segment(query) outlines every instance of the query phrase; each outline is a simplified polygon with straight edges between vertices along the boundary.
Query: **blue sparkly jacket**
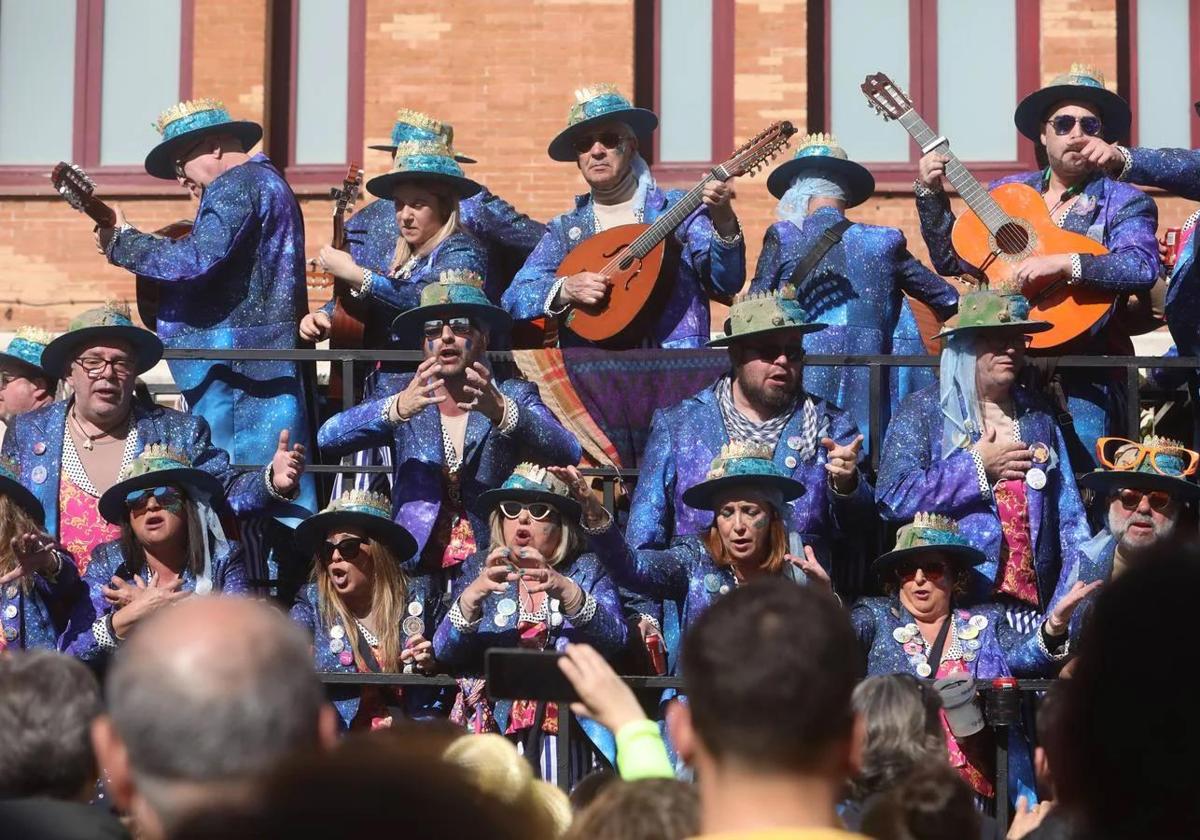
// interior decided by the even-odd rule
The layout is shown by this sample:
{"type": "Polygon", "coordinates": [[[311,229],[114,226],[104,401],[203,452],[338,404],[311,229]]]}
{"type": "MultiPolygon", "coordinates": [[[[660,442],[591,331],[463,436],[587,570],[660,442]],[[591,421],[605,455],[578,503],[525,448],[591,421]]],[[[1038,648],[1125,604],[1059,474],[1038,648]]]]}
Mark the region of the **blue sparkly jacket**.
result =
{"type": "MultiPolygon", "coordinates": [[[[715,296],[731,296],[740,291],[745,279],[745,248],[743,240],[727,245],[717,236],[706,208],[700,207],[674,231],[673,236],[681,251],[676,276],[669,284],[669,295],[648,339],[655,346],[667,348],[700,348],[710,337],[709,298],[715,296]]],[[[576,208],[551,220],[543,237],[502,297],[503,306],[517,321],[544,317],[548,297],[557,277],[558,266],[574,247],[595,233],[596,222],[590,193],[576,196],[576,208]]],[[[643,214],[644,223],[650,224],[685,194],[676,190],[667,192],[654,188],[647,193],[643,214]]],[[[562,346],[577,346],[589,343],[564,329],[559,335],[562,346]]]]}
{"type": "MultiPolygon", "coordinates": [[[[463,229],[474,237],[486,249],[486,267],[475,269],[485,276],[484,290],[493,303],[499,304],[501,296],[516,270],[523,263],[545,233],[545,225],[517,211],[508,203],[485,188],[475,195],[459,201],[459,220],[463,229]]],[[[386,200],[377,200],[357,211],[345,224],[346,239],[355,262],[374,271],[387,272],[393,260],[399,232],[393,202],[386,200]]]]}
{"type": "Polygon", "coordinates": [[[76,566],[68,557],[63,560],[61,569],[53,581],[39,574],[32,576],[32,585],[27,592],[19,581],[0,587],[0,630],[3,634],[3,644],[9,651],[35,648],[66,649],[70,642],[90,625],[92,619],[86,588],[81,582],[76,566]]]}
{"type": "MultiPolygon", "coordinates": [[[[960,533],[988,558],[969,574],[970,601],[990,601],[998,574],[1001,543],[1001,524],[993,494],[983,492],[973,457],[966,448],[942,458],[943,416],[939,403],[939,388],[935,385],[911,395],[901,405],[885,439],[876,490],[877,503],[883,518],[898,523],[911,522],[918,512],[939,513],[957,519],[960,533]]],[[[1055,452],[1051,464],[1041,466],[1048,473],[1045,487],[1039,491],[1026,485],[1031,537],[1041,607],[1045,610],[1061,595],[1062,582],[1081,561],[1081,547],[1091,536],[1063,438],[1045,403],[1019,385],[1011,391],[1024,443],[1042,442],[1055,452]]]]}
{"type": "MultiPolygon", "coordinates": [[[[105,649],[98,644],[93,629],[94,622],[102,620],[114,610],[104,597],[103,590],[115,576],[132,583],[135,574],[145,574],[135,570],[127,561],[119,539],[100,544],[95,548],[83,579],[87,589],[89,609],[89,619],[85,628],[72,642],[67,651],[85,661],[96,661],[104,658],[105,649]]],[[[249,592],[246,570],[241,548],[237,543],[231,543],[228,551],[215,553],[211,561],[212,594],[243,595],[249,592]]],[[[180,591],[195,592],[196,577],[190,568],[184,568],[180,591]]]]}
{"type": "MultiPolygon", "coordinates": [[[[833,246],[798,291],[798,300],[812,321],[829,325],[824,330],[803,336],[804,349],[811,354],[845,355],[908,354],[925,355],[918,333],[914,342],[898,329],[908,306],[905,293],[930,306],[942,320],[956,312],[959,294],[954,287],[920,263],[908,250],[904,234],[893,228],[856,223],[845,231],[840,242],[833,246]]],[[[805,221],[802,229],[788,220],[772,224],[765,235],[751,292],[774,291],[788,284],[797,266],[827,229],[845,217],[837,208],[824,207],[813,212],[805,221]]],[[[804,389],[850,411],[869,448],[870,432],[869,371],[866,367],[832,366],[807,366],[804,372],[804,389]]],[[[881,405],[883,428],[902,397],[936,380],[931,368],[895,368],[888,370],[890,405],[881,405]]],[[[913,316],[907,311],[905,327],[913,316]]]]}
{"type": "MultiPolygon", "coordinates": [[[[633,550],[667,547],[675,537],[703,533],[713,522],[713,512],[690,507],[683,502],[683,491],[704,481],[712,462],[729,439],[715,391],[710,386],[674,405],[656,412],[640,465],[626,535],[633,550]]],[[[850,494],[841,497],[830,488],[825,468],[826,450],[818,444],[814,456],[802,462],[797,459],[803,424],[802,410],[798,409],[783,429],[773,455],[776,467],[805,485],[807,492],[790,504],[789,530],[803,534],[827,569],[830,565],[830,542],[835,536],[861,523],[863,517],[874,519],[872,508],[873,488],[860,471],[858,485],[850,494]]],[[[850,414],[821,400],[814,399],[821,435],[843,444],[849,444],[859,433],[850,414]]],[[[860,463],[864,463],[865,453],[860,453],[860,463]]]]}
{"type": "MultiPolygon", "coordinates": [[[[219,175],[204,191],[191,233],[176,241],[128,229],[117,234],[108,252],[111,262],[158,283],[159,299],[157,331],[166,348],[263,349],[296,349],[298,322],[307,311],[303,221],[299,206],[287,182],[266,157],[259,154],[219,175]]],[[[264,464],[273,457],[280,429],[290,429],[291,443],[310,444],[311,431],[301,365],[295,362],[261,360],[247,361],[169,360],[171,373],[193,412],[207,419],[214,442],[230,453],[236,464],[264,464]]],[[[298,504],[312,512],[317,509],[313,476],[303,476],[298,504]]]]}
{"type": "MultiPolygon", "coordinates": [[[[290,611],[291,618],[312,634],[315,669],[319,672],[356,673],[355,664],[343,665],[339,660],[339,655],[345,648],[345,629],[335,614],[331,612],[332,623],[327,626],[321,615],[318,587],[315,583],[309,583],[300,592],[290,611]],[[341,628],[343,634],[336,643],[330,632],[334,626],[341,628]]],[[[444,611],[436,579],[428,575],[414,575],[407,580],[406,617],[418,608],[425,625],[423,636],[431,641],[444,611]]],[[[451,692],[439,688],[405,687],[403,691],[403,702],[406,713],[412,719],[443,717],[448,713],[451,692]]],[[[330,689],[332,699],[344,728],[348,730],[358,712],[362,690],[355,686],[335,686],[330,689]]]]}
{"type": "MultiPolygon", "coordinates": [[[[1156,237],[1158,207],[1150,197],[1133,186],[1099,176],[1088,183],[1061,223],[1062,229],[1083,234],[1103,244],[1110,252],[1105,255],[1081,255],[1082,285],[1118,293],[1146,292],[1156,283],[1160,269],[1156,237]]],[[[1082,443],[1081,457],[1087,456],[1088,462],[1074,465],[1080,471],[1093,468],[1094,441],[1119,421],[1122,389],[1110,370],[1098,369],[1063,370],[1062,378],[1076,432],[1082,443]]],[[[921,228],[934,268],[944,276],[967,273],[978,277],[978,270],[957,258],[951,242],[951,230],[955,219],[947,196],[941,192],[916,199],[921,228]]],[[[1091,333],[1060,349],[1059,353],[1090,355],[1132,353],[1132,346],[1128,336],[1107,328],[1105,319],[1091,333]]],[[[990,183],[989,190],[1005,183],[1019,183],[1040,191],[1043,175],[1041,171],[1016,174],[990,183]]]]}
{"type": "MultiPolygon", "coordinates": [[[[394,479],[392,499],[394,518],[416,538],[418,547],[415,557],[419,559],[435,525],[445,493],[444,464],[440,414],[436,405],[427,406],[406,422],[393,425],[384,417],[390,395],[362,403],[331,418],[319,429],[318,441],[326,457],[335,457],[369,447],[392,446],[394,479]]],[[[468,418],[460,479],[461,494],[478,544],[486,543],[489,531],[486,523],[474,508],[481,493],[500,486],[510,475],[518,463],[526,460],[549,465],[576,465],[582,454],[578,441],[559,422],[541,400],[536,385],[526,381],[506,380],[498,385],[501,391],[516,402],[520,413],[516,426],[508,435],[499,434],[485,415],[473,411],[468,418]]],[[[406,388],[413,374],[397,377],[396,389],[406,388]]]]}
{"type": "MultiPolygon", "coordinates": [[[[164,444],[186,455],[195,467],[210,473],[222,482],[231,509],[240,516],[287,508],[276,503],[268,490],[264,470],[256,469],[246,472],[236,472],[231,467],[228,453],[212,444],[208,426],[203,418],[158,406],[148,409],[135,402],[132,407],[133,424],[137,431],[139,450],[152,443],[164,444]]],[[[63,442],[69,401],[62,400],[15,418],[3,441],[3,454],[16,460],[19,466],[21,482],[33,492],[46,510],[46,530],[52,535],[58,535],[58,504],[63,442]]]]}

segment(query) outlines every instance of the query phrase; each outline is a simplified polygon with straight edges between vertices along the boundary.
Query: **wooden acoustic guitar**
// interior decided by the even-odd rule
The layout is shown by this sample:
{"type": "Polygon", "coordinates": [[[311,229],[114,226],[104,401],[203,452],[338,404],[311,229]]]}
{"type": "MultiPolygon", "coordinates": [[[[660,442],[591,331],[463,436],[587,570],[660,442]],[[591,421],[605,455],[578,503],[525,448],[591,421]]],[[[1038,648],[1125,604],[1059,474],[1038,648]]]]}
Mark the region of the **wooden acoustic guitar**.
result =
{"type": "MultiPolygon", "coordinates": [[[[115,213],[106,203],[95,197],[95,183],[80,166],[60,161],[51,172],[51,184],[68,202],[71,206],[90,217],[99,227],[112,227],[115,223],[115,213]]],[[[156,331],[159,300],[159,286],[157,282],[138,275],[135,280],[138,315],[148,329],[156,331]]],[[[153,235],[174,239],[179,239],[192,232],[193,220],[179,220],[154,231],[153,235]]]]}
{"type": "MultiPolygon", "coordinates": [[[[308,284],[310,288],[324,288],[332,285],[334,290],[334,306],[331,318],[330,349],[359,349],[363,347],[367,314],[367,302],[352,298],[348,284],[325,272],[308,271],[308,284]]],[[[361,193],[364,176],[362,168],[356,163],[351,163],[341,186],[330,189],[330,198],[334,200],[331,245],[338,250],[348,251],[344,224],[347,213],[351,213],[361,193]]],[[[327,399],[340,403],[343,389],[340,363],[331,364],[327,399]]],[[[359,390],[355,387],[356,399],[359,390]]]]}
{"type": "Polygon", "coordinates": [[[753,174],[783,149],[796,130],[790,122],[777,122],[737,149],[729,159],[710,170],[707,175],[653,223],[621,225],[600,232],[580,242],[563,260],[556,273],[560,278],[587,271],[603,274],[611,281],[608,299],[596,306],[574,306],[565,319],[565,327],[584,338],[597,343],[622,343],[634,338],[631,329],[670,279],[662,269],[666,252],[666,241],[670,234],[701,205],[704,186],[711,180],[725,181],[737,176],[753,174]]]}
{"type": "MultiPolygon", "coordinates": [[[[925,153],[936,150],[949,157],[944,173],[972,212],[958,217],[952,231],[952,243],[958,256],[981,271],[992,284],[1000,285],[1009,280],[1016,265],[1028,257],[1067,253],[1106,254],[1108,249],[1089,237],[1059,228],[1051,217],[1042,195],[1024,184],[1002,184],[989,193],[956,157],[945,138],[938,136],[914,109],[908,96],[883,73],[868,76],[860,87],[871,105],[886,119],[897,119],[925,153]]],[[[1088,332],[1109,313],[1117,296],[1113,293],[1069,285],[1063,280],[1053,282],[1031,297],[1031,319],[1050,321],[1052,329],[1032,335],[1032,349],[1049,349],[1061,346],[1088,332]]]]}

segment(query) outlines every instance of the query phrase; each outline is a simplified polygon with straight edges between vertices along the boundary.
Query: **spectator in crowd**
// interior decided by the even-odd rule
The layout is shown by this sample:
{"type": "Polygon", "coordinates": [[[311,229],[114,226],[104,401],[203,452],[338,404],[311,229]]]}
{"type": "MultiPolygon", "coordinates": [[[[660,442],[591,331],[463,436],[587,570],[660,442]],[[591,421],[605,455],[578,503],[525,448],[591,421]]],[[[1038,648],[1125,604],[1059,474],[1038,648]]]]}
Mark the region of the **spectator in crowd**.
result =
{"type": "Polygon", "coordinates": [[[103,809],[87,805],[99,775],[89,733],[93,720],[101,711],[100,690],[94,677],[84,665],[66,656],[47,650],[0,656],[0,834],[7,838],[37,838],[41,840],[119,840],[129,836],[120,823],[103,809]]]}
{"type": "Polygon", "coordinates": [[[19,480],[16,465],[6,457],[0,454],[0,651],[34,648],[63,648],[88,625],[90,612],[85,587],[81,582],[72,557],[44,532],[44,513],[41,503],[19,480]]]}
{"type": "MultiPolygon", "coordinates": [[[[384,495],[363,490],[347,490],[320,513],[302,522],[296,530],[296,542],[302,552],[312,558],[312,577],[291,610],[291,617],[312,635],[315,664],[319,671],[351,673],[432,673],[436,668],[430,640],[441,616],[440,596],[429,573],[405,574],[401,564],[412,556],[417,545],[409,533],[391,519],[389,499],[384,495]]],[[[389,725],[395,717],[424,717],[444,714],[441,691],[417,687],[349,687],[338,688],[333,700],[343,726],[352,729],[389,725]]]]}
{"type": "Polygon", "coordinates": [[[42,357],[46,371],[63,376],[73,389],[71,397],[15,418],[5,437],[2,451],[19,465],[19,481],[36,495],[46,513],[45,531],[59,539],[84,574],[95,546],[120,536],[119,526],[104,520],[98,508],[99,497],[116,483],[123,467],[150,444],[161,444],[183,453],[192,465],[213,475],[223,486],[230,506],[239,517],[267,511],[297,491],[304,464],[303,447],[288,448],[288,429],[281,430],[273,459],[260,470],[241,472],[232,470],[229,453],[212,445],[208,424],[200,417],[157,406],[147,407],[133,400],[136,376],[152,368],[162,356],[164,346],[155,334],[132,324],[127,307],[108,306],[84,312],[71,321],[70,329],[47,345],[42,357]]]}
{"type": "Polygon", "coordinates": [[[912,769],[923,763],[948,759],[940,721],[941,702],[936,692],[924,682],[908,674],[891,674],[869,677],[856,686],[852,699],[855,713],[864,721],[866,735],[860,769],[850,782],[850,797],[842,809],[842,820],[848,830],[859,830],[863,813],[874,800],[897,785],[912,769]]]}
{"type": "Polygon", "coordinates": [[[875,840],[969,840],[975,838],[991,839],[995,833],[983,834],[980,817],[975,807],[971,789],[944,761],[934,760],[913,767],[889,790],[883,793],[864,814],[862,832],[875,840]]]}
{"type": "MultiPolygon", "coordinates": [[[[490,543],[467,561],[451,594],[453,602],[434,638],[435,657],[457,672],[480,675],[485,650],[498,647],[546,650],[564,649],[569,642],[587,642],[607,656],[616,656],[628,638],[615,587],[595,554],[585,553],[587,542],[580,525],[580,508],[568,486],[541,466],[522,462],[500,488],[486,492],[478,500],[479,513],[488,515],[490,543]]],[[[556,766],[553,736],[557,733],[557,716],[529,701],[498,700],[493,707],[487,703],[482,679],[462,679],[451,720],[477,732],[492,731],[525,738],[530,746],[541,744],[543,778],[553,779],[556,766]]],[[[612,735],[590,721],[583,721],[584,731],[597,749],[612,758],[612,735]]]]}
{"type": "Polygon", "coordinates": [[[846,779],[856,772],[864,732],[851,706],[852,690],[864,671],[854,632],[844,611],[828,592],[770,579],[748,582],[714,604],[692,626],[684,642],[682,662],[687,703],[673,703],[668,712],[670,735],[678,753],[696,770],[701,804],[701,825],[704,835],[819,840],[857,836],[841,831],[836,809],[846,779]]]}
{"type": "Polygon", "coordinates": [[[15,417],[35,409],[43,407],[54,401],[59,379],[42,368],[42,352],[52,339],[50,334],[38,328],[24,327],[19,329],[5,350],[0,353],[0,423],[7,424],[15,417]]]}
{"type": "Polygon", "coordinates": [[[1102,840],[1133,837],[1179,838],[1200,836],[1200,781],[1194,771],[1193,757],[1200,748],[1200,720],[1197,716],[1193,693],[1164,676],[1189,672],[1195,659],[1168,640],[1189,638],[1194,620],[1194,593],[1200,590],[1200,551],[1194,545],[1182,550],[1167,548],[1142,561],[1108,585],[1097,599],[1083,634],[1077,665],[1064,690],[1061,718],[1064,724],[1049,744],[1059,804],[1080,821],[1077,837],[1102,840]]]}
{"type": "Polygon", "coordinates": [[[150,618],[119,650],[108,675],[105,693],[107,712],[93,723],[92,741],[116,806],[132,816],[140,836],[154,840],[168,836],[189,812],[214,806],[232,807],[251,792],[251,781],[289,751],[334,743],[337,727],[335,711],[326,703],[303,632],[278,611],[247,599],[217,597],[192,600],[150,618]]]}
{"type": "Polygon", "coordinates": [[[1023,796],[1018,798],[1006,840],[1070,840],[1074,830],[1070,813],[1067,809],[1058,807],[1055,768],[1062,762],[1056,751],[1061,741],[1059,733],[1069,723],[1063,719],[1064,694],[1068,683],[1060,681],[1052,685],[1037,706],[1036,727],[1038,744],[1034,751],[1034,764],[1040,801],[1033,803],[1023,796]]]}
{"type": "Polygon", "coordinates": [[[672,778],[659,778],[634,781],[617,781],[607,787],[584,809],[575,816],[565,840],[681,840],[695,836],[700,830],[698,794],[695,785],[672,778]]]}
{"type": "Polygon", "coordinates": [[[1064,593],[1059,580],[1080,562],[1080,546],[1091,537],[1058,420],[1045,401],[1017,381],[1024,364],[1027,336],[1050,327],[1048,322],[1029,319],[1029,302],[1019,294],[982,289],[962,297],[958,314],[938,335],[945,340],[938,384],[912,394],[902,404],[887,431],[875,496],[883,517],[897,523],[909,522],[919,512],[939,514],[958,521],[961,535],[985,555],[969,576],[968,598],[974,602],[995,601],[1004,607],[1008,622],[1021,632],[1031,631],[1064,593]]]}
{"type": "Polygon", "coordinates": [[[96,546],[84,577],[94,617],[89,626],[71,644],[69,651],[87,661],[103,661],[124,641],[136,626],[161,609],[194,595],[222,594],[239,595],[249,591],[240,544],[227,541],[215,510],[225,505],[221,483],[208,472],[193,467],[185,455],[160,444],[151,444],[123,470],[118,481],[101,496],[98,507],[103,518],[120,528],[120,538],[96,546]]]}

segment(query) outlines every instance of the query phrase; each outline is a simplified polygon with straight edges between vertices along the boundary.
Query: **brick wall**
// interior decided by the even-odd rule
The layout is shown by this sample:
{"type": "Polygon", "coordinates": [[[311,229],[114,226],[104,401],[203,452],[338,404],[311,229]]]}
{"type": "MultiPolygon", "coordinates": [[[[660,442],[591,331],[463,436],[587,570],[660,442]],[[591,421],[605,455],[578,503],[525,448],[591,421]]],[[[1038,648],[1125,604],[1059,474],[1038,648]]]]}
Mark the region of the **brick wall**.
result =
{"type": "MultiPolygon", "coordinates": [[[[479,160],[469,172],[527,213],[544,220],[566,209],[584,185],[573,166],[548,161],[545,146],[563,124],[575,87],[606,80],[633,92],[633,4],[628,0],[484,0],[452,4],[439,0],[367,0],[365,144],[385,141],[397,107],[422,109],[455,124],[457,146],[479,160]]],[[[27,322],[60,330],[75,312],[107,297],[132,299],[132,279],[94,253],[89,222],[46,191],[36,196],[0,191],[0,333],[27,322]]],[[[771,121],[786,118],[806,130],[806,0],[737,0],[735,8],[735,142],[743,141],[771,121]]],[[[195,0],[194,95],[222,98],[237,116],[263,120],[266,87],[268,17],[266,0],[195,0]]],[[[1116,39],[1115,0],[1042,0],[1041,61],[1044,81],[1078,60],[1100,66],[1115,87],[1116,39]]],[[[761,175],[738,184],[737,208],[746,231],[751,273],[775,206],[761,175]]],[[[904,229],[914,252],[924,259],[911,193],[880,193],[851,213],[855,219],[904,229]]],[[[132,220],[146,230],[192,214],[190,200],[179,194],[121,197],[120,201],[132,220]]],[[[328,238],[329,203],[310,190],[302,196],[311,254],[328,238]]],[[[1161,227],[1177,226],[1191,209],[1189,201],[1159,198],[1161,227]]],[[[363,150],[368,177],[388,168],[387,154],[363,150]]]]}

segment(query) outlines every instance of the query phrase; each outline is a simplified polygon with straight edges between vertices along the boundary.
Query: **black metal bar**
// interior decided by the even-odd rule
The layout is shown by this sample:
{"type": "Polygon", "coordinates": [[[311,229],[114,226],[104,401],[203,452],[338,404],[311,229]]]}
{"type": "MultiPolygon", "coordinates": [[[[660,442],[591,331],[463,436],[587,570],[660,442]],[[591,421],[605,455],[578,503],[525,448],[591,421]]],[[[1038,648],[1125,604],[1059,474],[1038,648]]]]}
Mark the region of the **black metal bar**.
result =
{"type": "Polygon", "coordinates": [[[1008,785],[1009,747],[1011,737],[1012,726],[998,726],[993,729],[996,741],[996,755],[995,808],[996,840],[1004,840],[1007,833],[1009,820],[1008,785]]]}
{"type": "Polygon", "coordinates": [[[868,417],[872,419],[868,444],[870,459],[870,464],[873,474],[878,472],[882,434],[878,420],[881,416],[880,408],[882,404],[883,396],[882,391],[884,379],[882,374],[884,369],[879,364],[873,364],[868,367],[869,375],[869,412],[868,417]]]}
{"type": "Polygon", "coordinates": [[[1141,440],[1140,427],[1140,400],[1139,395],[1140,373],[1137,367],[1130,366],[1125,368],[1126,379],[1125,388],[1127,437],[1132,440],[1141,440]]]}
{"type": "Polygon", "coordinates": [[[558,787],[565,793],[570,793],[570,751],[572,715],[568,703],[558,703],[558,732],[556,740],[556,771],[558,787]]]}
{"type": "Polygon", "coordinates": [[[341,370],[342,402],[343,407],[348,407],[355,404],[354,385],[354,359],[343,359],[341,362],[342,372],[341,370]]]}

